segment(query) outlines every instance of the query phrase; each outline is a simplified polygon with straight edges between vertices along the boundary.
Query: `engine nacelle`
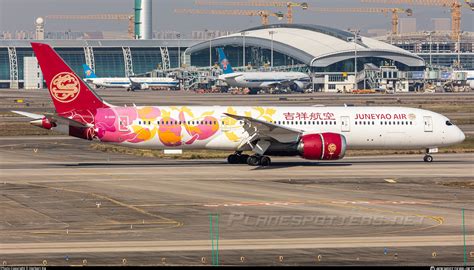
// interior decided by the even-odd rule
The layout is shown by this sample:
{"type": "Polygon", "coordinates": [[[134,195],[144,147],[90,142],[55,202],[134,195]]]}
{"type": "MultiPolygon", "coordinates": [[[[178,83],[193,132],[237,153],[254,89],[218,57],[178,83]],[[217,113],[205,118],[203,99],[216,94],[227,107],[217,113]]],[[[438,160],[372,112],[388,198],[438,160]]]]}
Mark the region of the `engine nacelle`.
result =
{"type": "Polygon", "coordinates": [[[44,117],[42,119],[38,119],[36,120],[30,121],[30,125],[31,124],[34,126],[40,127],[48,130],[54,127],[56,127],[56,123],[50,121],[48,118],[44,117]]]}
{"type": "Polygon", "coordinates": [[[300,156],[306,159],[311,160],[336,160],[341,159],[344,157],[346,149],[346,140],[344,135],[335,133],[322,133],[318,134],[311,134],[303,135],[300,140],[298,144],[298,152],[300,156]]]}
{"type": "Polygon", "coordinates": [[[303,83],[299,81],[295,81],[290,85],[290,89],[295,92],[304,92],[304,83],[303,83]]]}
{"type": "Polygon", "coordinates": [[[148,90],[149,89],[149,85],[146,83],[142,83],[140,86],[141,90],[148,90]]]}

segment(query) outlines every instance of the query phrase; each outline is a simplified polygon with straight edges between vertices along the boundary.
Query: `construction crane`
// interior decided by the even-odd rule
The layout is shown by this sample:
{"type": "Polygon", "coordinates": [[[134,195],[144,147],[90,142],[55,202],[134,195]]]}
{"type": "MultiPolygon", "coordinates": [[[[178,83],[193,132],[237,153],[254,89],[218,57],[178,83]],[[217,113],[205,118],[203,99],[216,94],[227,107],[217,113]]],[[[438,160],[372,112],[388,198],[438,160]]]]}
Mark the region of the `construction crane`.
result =
{"type": "Polygon", "coordinates": [[[413,16],[413,9],[391,8],[373,8],[367,7],[369,8],[309,8],[308,11],[327,13],[381,13],[386,14],[391,13],[392,15],[391,19],[392,29],[391,33],[394,35],[398,34],[399,14],[404,13],[408,16],[413,16]]]}
{"type": "Polygon", "coordinates": [[[304,10],[308,9],[308,4],[305,2],[296,2],[274,1],[259,1],[237,2],[232,2],[212,1],[198,0],[194,2],[197,5],[204,5],[211,6],[209,5],[218,6],[241,6],[264,7],[287,7],[287,12],[286,17],[289,24],[293,23],[293,7],[300,7],[304,10]]]}
{"type": "MultiPolygon", "coordinates": [[[[451,12],[451,36],[452,40],[456,41],[460,38],[461,28],[461,9],[463,5],[456,0],[361,0],[361,2],[368,3],[396,4],[422,5],[429,6],[434,6],[449,7],[451,12]]],[[[472,6],[471,6],[469,1],[465,0],[467,6],[472,10],[472,6]]]]}
{"type": "Polygon", "coordinates": [[[174,12],[182,14],[195,14],[218,15],[253,16],[261,16],[261,21],[263,25],[268,25],[270,16],[276,17],[280,20],[284,18],[284,14],[280,12],[272,13],[266,10],[210,10],[190,9],[175,9],[174,12]]]}
{"type": "Polygon", "coordinates": [[[134,15],[128,14],[97,14],[93,15],[48,15],[45,17],[46,19],[63,20],[128,20],[128,33],[131,39],[135,38],[134,37],[134,15]]]}

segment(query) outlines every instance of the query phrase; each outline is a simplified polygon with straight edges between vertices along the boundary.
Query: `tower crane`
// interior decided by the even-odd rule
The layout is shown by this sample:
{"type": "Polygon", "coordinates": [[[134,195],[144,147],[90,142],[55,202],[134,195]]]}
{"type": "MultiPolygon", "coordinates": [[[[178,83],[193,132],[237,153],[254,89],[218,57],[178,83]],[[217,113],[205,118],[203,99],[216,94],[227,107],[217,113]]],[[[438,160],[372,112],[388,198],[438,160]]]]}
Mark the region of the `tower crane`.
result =
{"type": "Polygon", "coordinates": [[[293,23],[293,7],[300,7],[304,10],[308,9],[308,4],[305,2],[301,2],[268,1],[259,1],[237,2],[232,2],[214,1],[198,0],[194,2],[196,5],[219,6],[241,6],[264,7],[287,7],[287,12],[286,17],[289,24],[293,23]]]}
{"type": "Polygon", "coordinates": [[[365,8],[310,8],[307,10],[315,12],[332,13],[381,13],[385,14],[392,13],[391,21],[392,27],[391,33],[395,35],[398,34],[399,14],[404,13],[408,16],[412,16],[413,12],[413,9],[391,8],[374,8],[369,7],[365,8]]]}
{"type": "Polygon", "coordinates": [[[284,14],[280,12],[272,13],[266,10],[210,10],[190,9],[175,9],[173,12],[183,14],[198,14],[221,15],[244,16],[261,16],[261,21],[263,25],[267,25],[271,16],[276,17],[280,20],[284,18],[284,14]]]}
{"type": "MultiPolygon", "coordinates": [[[[456,41],[460,38],[461,28],[461,9],[463,5],[456,0],[361,0],[361,2],[368,3],[396,4],[422,5],[429,6],[434,6],[449,7],[451,12],[451,36],[452,40],[456,41]]],[[[467,7],[468,5],[471,10],[472,8],[469,1],[465,0],[467,7]]]]}
{"type": "Polygon", "coordinates": [[[49,15],[45,16],[46,19],[63,20],[128,20],[128,34],[133,40],[134,36],[134,15],[128,14],[96,14],[94,15],[49,15]]]}

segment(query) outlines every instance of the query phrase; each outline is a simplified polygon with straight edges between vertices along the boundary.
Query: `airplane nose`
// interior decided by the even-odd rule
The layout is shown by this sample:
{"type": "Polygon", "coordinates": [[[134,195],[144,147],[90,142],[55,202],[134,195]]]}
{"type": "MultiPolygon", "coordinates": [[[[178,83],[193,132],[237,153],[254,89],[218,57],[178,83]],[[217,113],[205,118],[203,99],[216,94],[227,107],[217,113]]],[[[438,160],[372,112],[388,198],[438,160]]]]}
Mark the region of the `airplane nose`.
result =
{"type": "Polygon", "coordinates": [[[459,142],[463,142],[465,139],[465,135],[460,129],[459,131],[459,142]]]}

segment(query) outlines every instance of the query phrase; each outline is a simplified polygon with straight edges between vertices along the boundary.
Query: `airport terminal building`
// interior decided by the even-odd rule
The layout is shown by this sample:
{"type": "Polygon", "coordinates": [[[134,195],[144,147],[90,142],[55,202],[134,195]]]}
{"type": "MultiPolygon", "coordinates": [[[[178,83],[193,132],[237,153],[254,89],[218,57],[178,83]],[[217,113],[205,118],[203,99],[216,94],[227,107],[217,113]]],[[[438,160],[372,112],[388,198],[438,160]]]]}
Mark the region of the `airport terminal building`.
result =
{"type": "MultiPolygon", "coordinates": [[[[235,66],[242,66],[246,65],[257,66],[271,65],[271,53],[273,49],[273,66],[305,65],[313,72],[354,72],[354,58],[357,49],[358,65],[358,72],[364,68],[364,64],[369,63],[379,66],[389,64],[394,65],[403,70],[414,70],[423,69],[425,65],[423,59],[407,51],[380,41],[359,36],[356,43],[353,42],[354,37],[353,33],[319,25],[287,24],[279,24],[275,25],[262,26],[249,29],[227,36],[214,39],[210,41],[204,41],[189,48],[186,52],[191,58],[191,64],[200,66],[209,65],[209,47],[224,47],[230,62],[235,66]],[[243,47],[245,43],[245,55],[246,63],[243,63],[243,47]]],[[[214,60],[217,56],[216,52],[212,50],[214,60]]]]}
{"type": "MultiPolygon", "coordinates": [[[[275,24],[247,29],[234,34],[209,40],[186,40],[182,39],[166,40],[40,40],[53,46],[61,56],[78,74],[83,74],[81,65],[85,63],[91,66],[99,77],[121,77],[142,74],[152,75],[152,71],[168,71],[180,67],[194,67],[206,70],[218,63],[217,47],[223,47],[231,64],[235,67],[247,67],[251,69],[273,68],[280,70],[298,70],[311,73],[316,84],[321,86],[320,90],[342,90],[337,87],[353,84],[356,79],[354,75],[355,62],[353,58],[357,55],[357,68],[359,72],[367,67],[376,68],[384,66],[390,66],[401,72],[422,72],[425,68],[425,60],[418,55],[387,43],[358,35],[355,43],[353,33],[319,25],[295,24],[275,24]]],[[[30,46],[30,40],[0,40],[0,88],[23,88],[27,79],[35,74],[34,69],[35,62],[31,59],[34,55],[30,46]]]]}

